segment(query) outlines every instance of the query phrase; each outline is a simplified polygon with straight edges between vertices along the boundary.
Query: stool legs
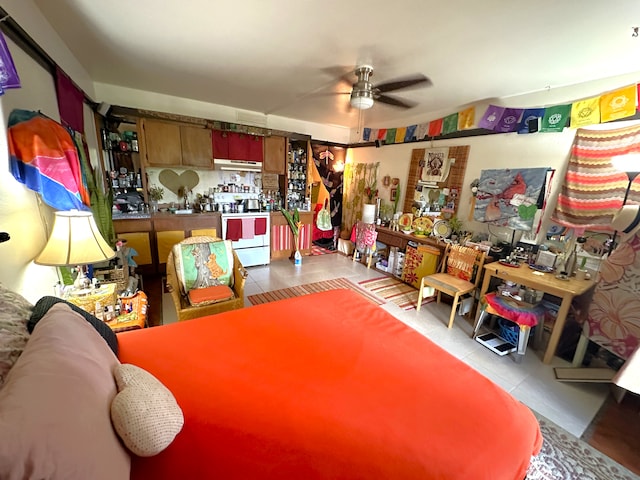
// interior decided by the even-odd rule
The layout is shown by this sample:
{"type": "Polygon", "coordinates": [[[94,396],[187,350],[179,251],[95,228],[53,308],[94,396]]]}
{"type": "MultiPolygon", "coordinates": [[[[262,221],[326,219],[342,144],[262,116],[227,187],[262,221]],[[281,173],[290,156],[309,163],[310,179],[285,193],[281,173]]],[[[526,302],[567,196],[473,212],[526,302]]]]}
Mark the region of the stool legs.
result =
{"type": "Polygon", "coordinates": [[[486,308],[486,304],[481,305],[481,310],[480,315],[474,327],[473,334],[472,338],[474,339],[477,337],[481,327],[482,326],[487,315],[486,308]]]}

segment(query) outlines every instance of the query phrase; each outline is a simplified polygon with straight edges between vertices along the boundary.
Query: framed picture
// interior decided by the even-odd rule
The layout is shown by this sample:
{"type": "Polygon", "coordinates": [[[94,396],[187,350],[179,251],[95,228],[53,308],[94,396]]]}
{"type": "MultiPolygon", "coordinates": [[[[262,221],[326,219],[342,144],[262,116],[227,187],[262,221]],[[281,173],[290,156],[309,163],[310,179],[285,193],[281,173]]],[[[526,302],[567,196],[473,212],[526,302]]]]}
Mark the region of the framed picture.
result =
{"type": "Polygon", "coordinates": [[[390,189],[390,201],[395,202],[397,197],[397,186],[395,186],[390,189]]]}

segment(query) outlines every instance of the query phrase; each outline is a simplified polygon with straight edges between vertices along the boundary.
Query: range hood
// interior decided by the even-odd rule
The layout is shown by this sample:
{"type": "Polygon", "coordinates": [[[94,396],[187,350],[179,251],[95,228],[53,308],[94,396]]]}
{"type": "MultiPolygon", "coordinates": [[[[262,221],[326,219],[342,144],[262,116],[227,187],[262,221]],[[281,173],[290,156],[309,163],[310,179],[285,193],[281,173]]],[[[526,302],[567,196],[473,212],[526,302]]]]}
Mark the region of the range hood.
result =
{"type": "Polygon", "coordinates": [[[214,169],[218,170],[229,171],[240,171],[261,172],[262,168],[262,162],[253,161],[247,160],[236,160],[222,159],[214,158],[214,169]]]}

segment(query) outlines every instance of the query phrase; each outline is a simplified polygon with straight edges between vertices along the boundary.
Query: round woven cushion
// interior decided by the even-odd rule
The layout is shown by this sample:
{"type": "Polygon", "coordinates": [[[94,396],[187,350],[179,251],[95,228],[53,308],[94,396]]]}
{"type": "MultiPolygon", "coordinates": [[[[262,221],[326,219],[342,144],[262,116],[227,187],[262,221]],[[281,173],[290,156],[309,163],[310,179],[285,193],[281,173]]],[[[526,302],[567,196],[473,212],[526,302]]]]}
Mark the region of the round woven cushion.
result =
{"type": "Polygon", "coordinates": [[[183,413],[173,395],[161,382],[150,373],[139,367],[129,364],[122,364],[115,367],[114,374],[119,392],[114,399],[111,405],[111,417],[114,428],[128,449],[138,456],[145,457],[156,455],[169,446],[175,437],[183,427],[184,421],[183,413]]]}

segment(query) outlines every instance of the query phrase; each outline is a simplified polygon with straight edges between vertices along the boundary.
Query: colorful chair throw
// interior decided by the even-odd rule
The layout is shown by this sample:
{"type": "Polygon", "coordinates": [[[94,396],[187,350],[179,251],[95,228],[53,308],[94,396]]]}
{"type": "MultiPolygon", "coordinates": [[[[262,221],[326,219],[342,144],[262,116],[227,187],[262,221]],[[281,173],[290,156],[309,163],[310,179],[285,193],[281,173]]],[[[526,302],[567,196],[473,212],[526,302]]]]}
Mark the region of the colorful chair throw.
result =
{"type": "Polygon", "coordinates": [[[191,290],[219,285],[233,286],[233,257],[231,241],[224,241],[188,244],[184,243],[176,244],[173,248],[176,270],[183,294],[188,294],[191,290]]]}

